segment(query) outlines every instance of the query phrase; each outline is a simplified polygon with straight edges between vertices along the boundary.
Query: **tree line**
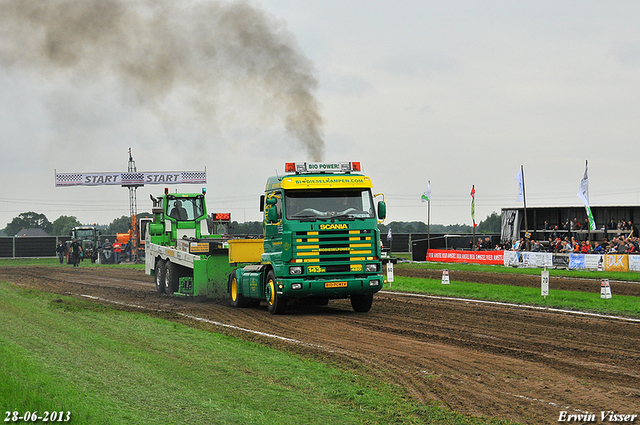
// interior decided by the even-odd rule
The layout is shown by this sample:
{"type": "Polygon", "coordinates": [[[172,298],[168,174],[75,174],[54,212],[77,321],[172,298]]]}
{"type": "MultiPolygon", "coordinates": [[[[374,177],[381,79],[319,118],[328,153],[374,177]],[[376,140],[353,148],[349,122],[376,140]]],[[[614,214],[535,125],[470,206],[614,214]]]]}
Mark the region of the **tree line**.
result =
{"type": "MultiPolygon", "coordinates": [[[[74,216],[61,215],[51,223],[44,214],[30,211],[24,212],[13,218],[11,222],[7,224],[5,228],[0,230],[0,236],[14,236],[23,229],[41,229],[51,236],[65,236],[69,235],[72,228],[82,226],[93,226],[101,230],[103,234],[107,234],[112,235],[118,233],[124,233],[128,232],[130,225],[130,216],[122,216],[113,220],[110,224],[82,223],[74,216]]],[[[151,213],[142,213],[137,217],[152,217],[151,213]]]]}
{"type": "MultiPolygon", "coordinates": [[[[441,225],[443,224],[430,224],[429,229],[425,222],[419,221],[411,222],[392,222],[388,224],[379,224],[378,227],[382,233],[387,234],[390,227],[393,233],[428,233],[453,234],[473,234],[473,228],[471,225],[461,224],[441,225]]],[[[476,226],[476,233],[501,233],[501,216],[494,212],[476,226]]]]}
{"type": "MultiPolygon", "coordinates": [[[[22,213],[17,216],[0,231],[0,235],[7,236],[13,236],[23,229],[39,228],[52,236],[67,236],[72,228],[84,225],[92,225],[101,230],[103,234],[113,235],[117,233],[125,233],[129,230],[130,222],[130,216],[122,216],[115,219],[108,225],[86,224],[80,223],[75,216],[60,216],[52,224],[44,214],[29,211],[22,213]]],[[[412,222],[392,222],[388,224],[379,224],[378,227],[383,234],[387,234],[390,227],[393,233],[427,233],[427,224],[418,220],[412,222]]],[[[229,235],[262,235],[262,221],[239,223],[235,221],[228,226],[229,235]]],[[[462,224],[443,225],[439,224],[430,224],[430,233],[461,234],[473,234],[473,226],[462,224]]],[[[484,220],[480,222],[476,228],[476,233],[501,233],[501,216],[494,212],[484,220]]],[[[151,213],[140,213],[138,217],[152,217],[151,213]]]]}

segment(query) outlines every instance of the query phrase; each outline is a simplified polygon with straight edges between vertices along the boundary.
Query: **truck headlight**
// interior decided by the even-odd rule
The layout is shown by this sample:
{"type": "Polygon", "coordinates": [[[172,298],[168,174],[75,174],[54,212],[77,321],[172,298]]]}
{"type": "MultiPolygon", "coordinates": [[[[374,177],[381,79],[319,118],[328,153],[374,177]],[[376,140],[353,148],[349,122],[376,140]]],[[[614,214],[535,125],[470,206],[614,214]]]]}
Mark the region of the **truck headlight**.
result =
{"type": "Polygon", "coordinates": [[[301,275],[303,272],[303,267],[301,266],[293,266],[289,268],[289,271],[290,275],[301,275]]]}
{"type": "Polygon", "coordinates": [[[374,264],[366,264],[366,272],[376,272],[380,269],[378,269],[378,264],[376,263],[372,263],[374,264]]]}
{"type": "Polygon", "coordinates": [[[291,288],[293,290],[298,290],[302,289],[302,284],[300,283],[292,283],[291,288]]]}
{"type": "Polygon", "coordinates": [[[380,280],[371,280],[369,284],[372,287],[381,285],[380,284],[380,280]]]}

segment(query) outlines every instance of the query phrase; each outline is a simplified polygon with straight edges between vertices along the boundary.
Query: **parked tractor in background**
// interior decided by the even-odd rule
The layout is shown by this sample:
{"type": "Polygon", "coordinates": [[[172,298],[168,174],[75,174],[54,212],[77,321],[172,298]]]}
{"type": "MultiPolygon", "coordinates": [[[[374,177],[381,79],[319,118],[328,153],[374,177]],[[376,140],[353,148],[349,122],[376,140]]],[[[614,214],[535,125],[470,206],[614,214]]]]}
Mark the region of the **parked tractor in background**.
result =
{"type": "Polygon", "coordinates": [[[71,256],[69,247],[74,239],[78,241],[82,247],[82,251],[80,256],[80,260],[89,259],[94,263],[98,257],[98,250],[100,247],[100,239],[101,231],[97,230],[96,227],[90,226],[81,226],[79,227],[74,227],[70,232],[70,240],[65,242],[66,250],[66,258],[68,265],[70,262],[70,256],[71,256]]]}

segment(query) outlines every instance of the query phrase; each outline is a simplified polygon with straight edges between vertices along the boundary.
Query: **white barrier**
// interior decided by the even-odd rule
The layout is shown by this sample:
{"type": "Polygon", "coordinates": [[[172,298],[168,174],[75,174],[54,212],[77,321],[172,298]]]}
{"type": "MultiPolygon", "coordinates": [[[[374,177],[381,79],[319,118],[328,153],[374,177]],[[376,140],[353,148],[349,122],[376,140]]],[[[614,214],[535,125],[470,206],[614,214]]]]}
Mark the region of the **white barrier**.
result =
{"type": "Polygon", "coordinates": [[[553,253],[530,252],[504,251],[504,266],[530,267],[553,267],[553,253]]]}

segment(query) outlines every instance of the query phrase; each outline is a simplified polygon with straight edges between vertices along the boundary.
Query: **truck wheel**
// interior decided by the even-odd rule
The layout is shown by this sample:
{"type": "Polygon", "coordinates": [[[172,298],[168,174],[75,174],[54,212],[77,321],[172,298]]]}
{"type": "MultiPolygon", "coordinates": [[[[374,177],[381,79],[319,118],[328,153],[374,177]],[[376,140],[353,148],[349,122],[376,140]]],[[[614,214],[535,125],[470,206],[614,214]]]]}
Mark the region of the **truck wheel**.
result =
{"type": "Polygon", "coordinates": [[[164,293],[165,277],[165,261],[160,259],[156,262],[154,271],[155,279],[156,289],[158,293],[164,293]]]}
{"type": "Polygon", "coordinates": [[[241,308],[246,307],[246,301],[243,295],[239,293],[238,286],[238,282],[236,274],[232,273],[229,277],[229,302],[232,307],[241,308]]]}
{"type": "Polygon", "coordinates": [[[173,293],[178,291],[179,283],[179,269],[177,264],[167,261],[165,269],[165,294],[172,295],[173,293]]]}
{"type": "Polygon", "coordinates": [[[276,291],[276,285],[274,272],[272,270],[267,273],[265,287],[265,291],[268,309],[271,314],[283,314],[286,309],[286,300],[278,295],[276,291]]]}
{"type": "Polygon", "coordinates": [[[352,295],[351,300],[352,308],[357,312],[367,312],[371,309],[372,305],[373,298],[373,294],[367,294],[363,295],[352,295]]]}

